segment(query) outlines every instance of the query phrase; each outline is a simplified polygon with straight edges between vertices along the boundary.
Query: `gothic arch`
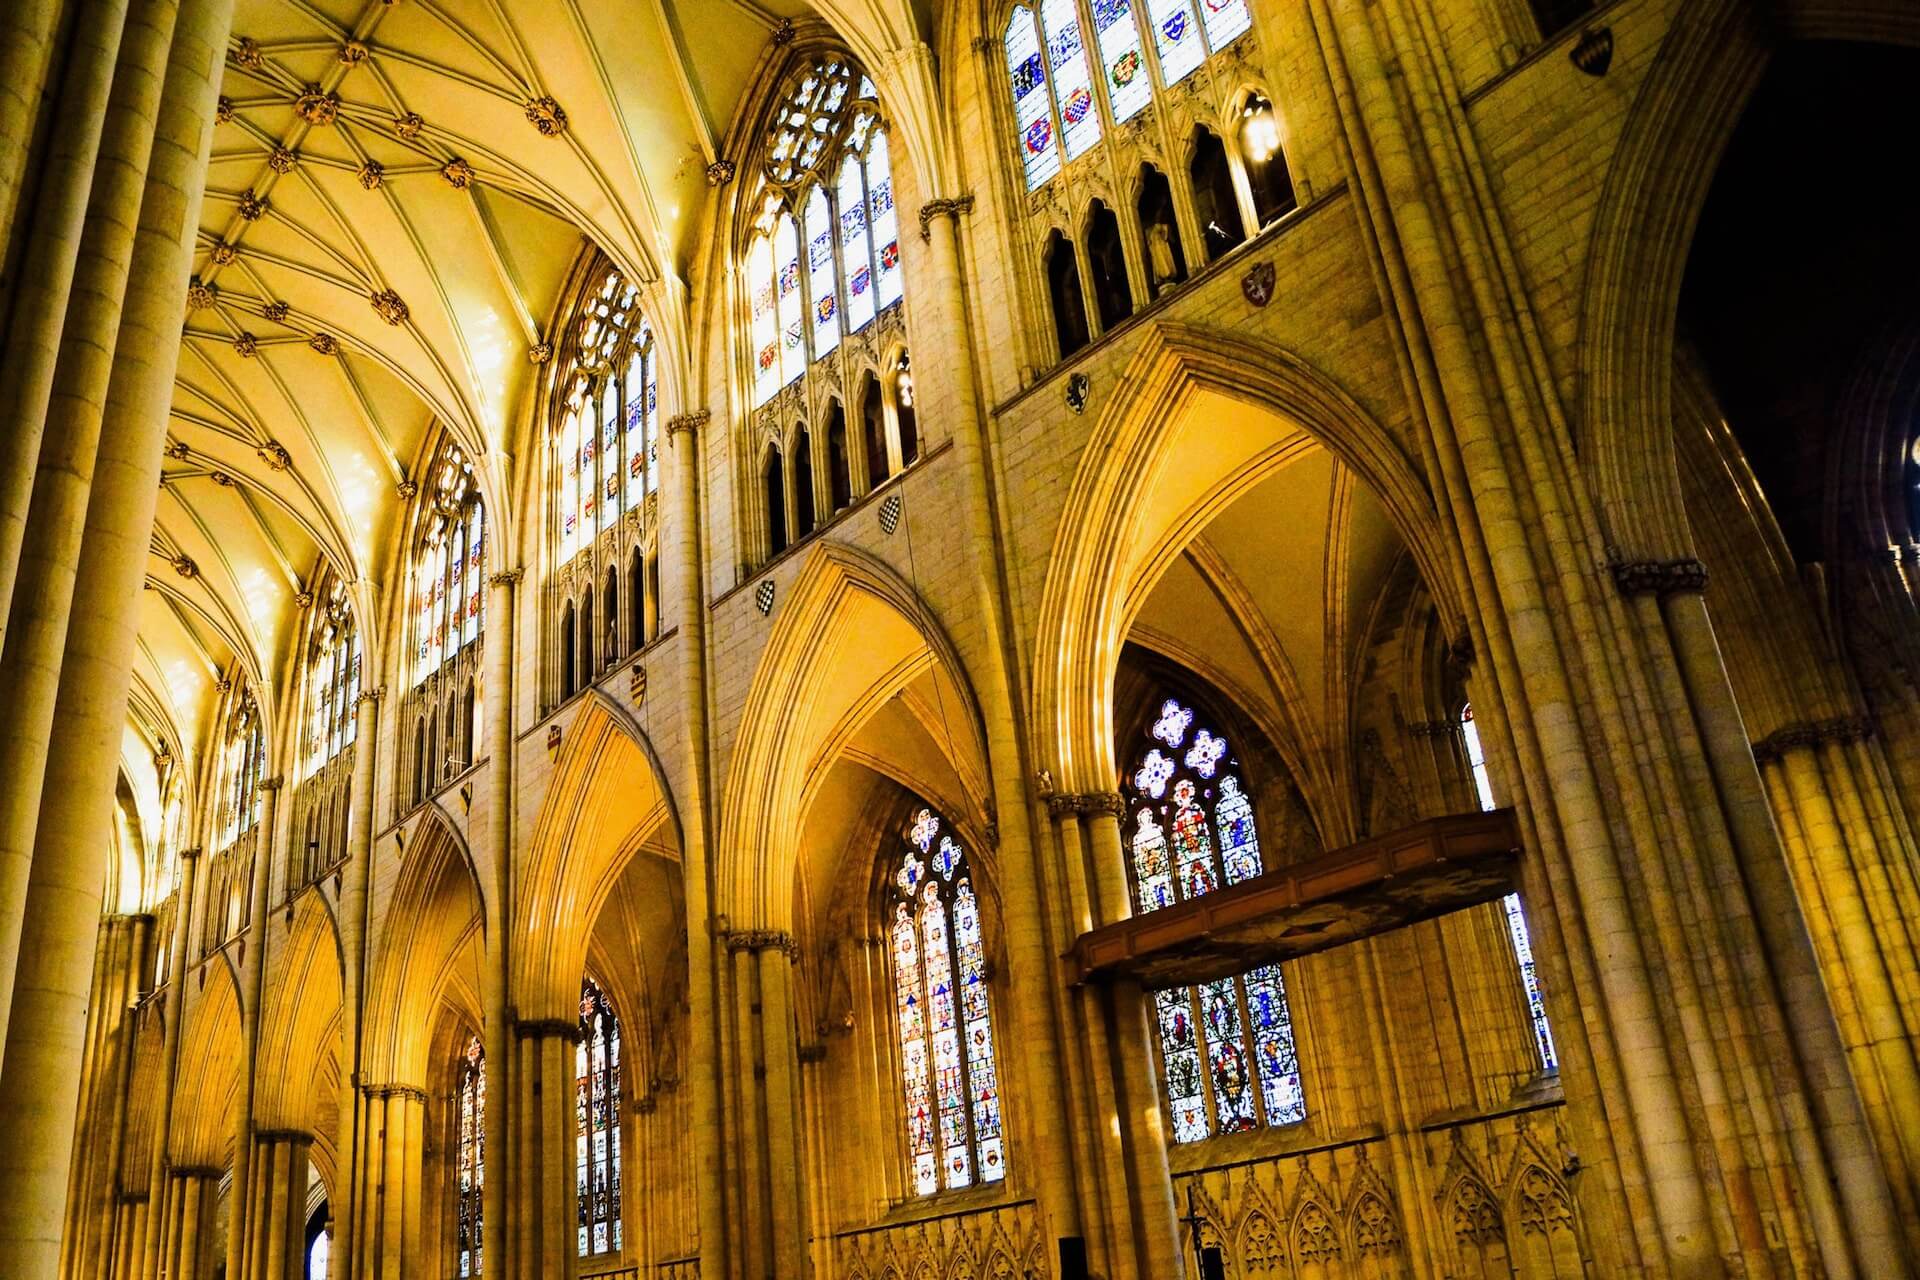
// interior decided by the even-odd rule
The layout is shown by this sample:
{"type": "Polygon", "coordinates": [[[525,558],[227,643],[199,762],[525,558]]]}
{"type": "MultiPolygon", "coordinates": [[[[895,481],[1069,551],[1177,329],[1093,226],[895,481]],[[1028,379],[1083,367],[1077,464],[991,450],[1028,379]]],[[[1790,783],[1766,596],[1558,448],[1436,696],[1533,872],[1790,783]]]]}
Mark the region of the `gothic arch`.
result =
{"type": "Polygon", "coordinates": [[[396,885],[369,966],[362,1072],[371,1082],[423,1085],[430,1067],[429,1042],[438,1009],[463,960],[471,957],[483,930],[483,894],[464,840],[446,817],[430,805],[421,821],[412,827],[396,885]]]}
{"type": "Polygon", "coordinates": [[[725,786],[716,872],[716,910],[728,914],[736,927],[790,929],[798,852],[795,838],[813,787],[856,730],[890,700],[922,676],[931,676],[944,704],[954,709],[945,725],[958,740],[947,743],[957,769],[985,777],[985,740],[979,713],[957,653],[931,611],[909,585],[877,558],[844,544],[825,540],[814,543],[782,603],[747,697],[725,786]]]}
{"type": "Polygon", "coordinates": [[[261,1012],[259,1062],[278,1065],[261,1073],[256,1086],[256,1113],[261,1127],[300,1130],[319,1138],[328,1134],[317,1104],[333,1095],[322,1090],[321,1077],[330,1058],[337,1075],[342,987],[340,947],[334,920],[323,893],[302,894],[282,929],[279,921],[268,921],[265,929],[281,934],[274,942],[284,957],[270,986],[261,1012]]]}
{"type": "Polygon", "coordinates": [[[239,1084],[242,1052],[238,979],[228,958],[231,948],[205,961],[198,972],[204,984],[184,1012],[176,1079],[195,1082],[195,1087],[176,1092],[166,1155],[175,1166],[225,1167],[231,1157],[234,1109],[232,1099],[239,1084]]]}
{"type": "Polygon", "coordinates": [[[1671,386],[1678,297],[1695,229],[1722,154],[1763,74],[1778,36],[1920,44],[1920,12],[1898,0],[1793,0],[1763,12],[1740,0],[1706,0],[1681,17],[1667,36],[1620,139],[1595,217],[1581,310],[1581,445],[1595,465],[1595,487],[1609,543],[1626,559],[1688,556],[1691,541],[1677,474],[1671,419],[1671,386]]]}
{"type": "Polygon", "coordinates": [[[581,979],[595,922],[617,880],[644,845],[678,851],[680,829],[659,763],[632,717],[598,690],[591,690],[563,734],[563,744],[519,869],[511,937],[544,939],[542,947],[516,947],[511,978],[513,995],[523,1019],[572,1019],[577,1012],[581,979]]]}
{"type": "Polygon", "coordinates": [[[1132,616],[1164,566],[1218,511],[1318,444],[1355,473],[1377,496],[1449,620],[1461,617],[1430,494],[1415,467],[1389,433],[1335,383],[1287,351],[1216,330],[1162,323],[1150,329],[1083,450],[1055,539],[1038,617],[1034,675],[1036,755],[1052,765],[1056,787],[1068,793],[1106,788],[1114,776],[1111,678],[1132,616]],[[1189,434],[1204,414],[1209,434],[1204,449],[1189,434]]]}

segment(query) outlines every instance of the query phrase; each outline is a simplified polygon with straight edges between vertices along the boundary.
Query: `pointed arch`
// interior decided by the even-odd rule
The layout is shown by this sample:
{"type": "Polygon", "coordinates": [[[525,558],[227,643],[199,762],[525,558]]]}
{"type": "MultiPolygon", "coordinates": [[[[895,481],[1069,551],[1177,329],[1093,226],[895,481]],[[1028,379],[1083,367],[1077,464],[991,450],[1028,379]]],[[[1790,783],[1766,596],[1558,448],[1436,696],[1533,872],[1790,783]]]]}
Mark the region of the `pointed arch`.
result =
{"type": "MultiPolygon", "coordinates": [[[[981,717],[957,653],[934,615],[913,589],[877,558],[839,542],[816,542],[788,590],[749,690],[727,779],[715,876],[716,910],[728,913],[737,927],[789,928],[791,922],[798,851],[796,839],[813,787],[850,736],[888,701],[923,677],[930,677],[955,767],[984,779],[986,751],[981,717]]],[[[978,813],[952,816],[958,821],[982,821],[978,813]]]]}
{"type": "Polygon", "coordinates": [[[1037,622],[1034,702],[1037,758],[1051,764],[1056,786],[1066,792],[1102,789],[1115,777],[1112,677],[1132,617],[1169,562],[1211,518],[1257,483],[1317,446],[1324,447],[1371,488],[1414,557],[1453,633],[1462,617],[1430,492],[1419,472],[1390,433],[1338,385],[1284,349],[1214,329],[1162,323],[1150,329],[1085,447],[1057,530],[1037,622]]]}
{"type": "MultiPolygon", "coordinates": [[[[381,927],[369,971],[363,1070],[370,1078],[423,1087],[430,1076],[429,1049],[437,1011],[462,961],[471,957],[483,929],[484,894],[465,841],[451,821],[431,805],[411,830],[392,897],[381,927]]],[[[478,989],[477,974],[470,974],[472,987],[478,989]]]]}
{"type": "Polygon", "coordinates": [[[542,939],[542,946],[516,948],[510,986],[523,1019],[571,1019],[575,1016],[592,933],[606,899],[635,854],[645,847],[677,860],[681,828],[658,758],[629,714],[597,690],[590,690],[572,721],[563,728],[563,745],[536,817],[514,902],[512,937],[542,939]]]}
{"type": "Polygon", "coordinates": [[[239,1085],[242,1051],[238,979],[225,951],[205,962],[198,971],[204,983],[183,1012],[176,1080],[192,1084],[176,1091],[167,1155],[176,1166],[224,1167],[231,1157],[233,1096],[239,1085]]]}
{"type": "Polygon", "coordinates": [[[283,941],[275,940],[284,957],[277,977],[267,990],[261,1014],[259,1060],[276,1068],[261,1072],[256,1085],[255,1113],[261,1127],[299,1130],[321,1137],[328,1133],[317,1110],[321,1100],[333,1096],[321,1088],[321,1078],[330,1058],[337,1075],[342,987],[341,951],[335,920],[323,893],[301,894],[291,910],[283,941]]]}

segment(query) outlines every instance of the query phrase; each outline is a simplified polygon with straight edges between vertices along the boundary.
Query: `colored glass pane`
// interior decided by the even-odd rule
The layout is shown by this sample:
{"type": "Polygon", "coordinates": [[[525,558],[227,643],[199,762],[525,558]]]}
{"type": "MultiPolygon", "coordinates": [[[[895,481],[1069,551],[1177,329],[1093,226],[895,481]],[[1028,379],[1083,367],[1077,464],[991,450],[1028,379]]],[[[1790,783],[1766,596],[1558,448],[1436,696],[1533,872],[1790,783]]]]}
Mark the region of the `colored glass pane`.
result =
{"type": "Polygon", "coordinates": [[[1218,1131],[1224,1134],[1249,1130],[1257,1125],[1255,1080],[1245,1043],[1235,979],[1223,979],[1198,987],[1207,1049],[1207,1065],[1214,1098],[1214,1109],[1218,1131]]]}
{"type": "Polygon", "coordinates": [[[1211,51],[1218,52],[1251,27],[1251,18],[1244,0],[1200,0],[1202,15],[1205,22],[1207,41],[1211,51]]]}
{"type": "Polygon", "coordinates": [[[483,1254],[484,1146],[486,1082],[484,1053],[477,1035],[468,1040],[456,1071],[455,1138],[455,1238],[457,1274],[462,1278],[482,1275],[483,1254]]]}
{"type": "Polygon", "coordinates": [[[1226,883],[1232,886],[1262,873],[1262,865],[1251,805],[1237,778],[1230,775],[1221,780],[1220,798],[1215,808],[1215,821],[1219,836],[1226,883]]]}
{"type": "Polygon", "coordinates": [[[781,351],[781,386],[801,375],[805,364],[800,257],[797,225],[791,215],[783,212],[775,226],[773,241],[777,265],[778,311],[781,351]]]}
{"type": "Polygon", "coordinates": [[[1093,19],[1110,106],[1116,123],[1122,123],[1139,113],[1151,99],[1151,82],[1144,63],[1138,29],[1133,18],[1131,0],[1093,0],[1093,19]]]}
{"type": "Polygon", "coordinates": [[[850,155],[841,167],[837,190],[843,263],[846,283],[846,319],[848,332],[857,332],[873,319],[876,309],[873,286],[871,233],[864,184],[858,158],[850,155]]]}
{"type": "Polygon", "coordinates": [[[882,310],[900,300],[902,289],[900,271],[900,248],[897,211],[895,207],[887,138],[882,132],[874,138],[866,158],[865,173],[868,194],[869,226],[874,255],[875,287],[875,306],[882,310]]]}
{"type": "Polygon", "coordinates": [[[763,403],[781,386],[779,354],[779,328],[775,293],[772,241],[764,235],[755,239],[748,254],[747,278],[751,302],[751,345],[753,354],[755,405],[763,403]]]}
{"type": "Polygon", "coordinates": [[[934,1153],[934,1122],[922,994],[918,934],[909,904],[898,904],[892,932],[897,1024],[900,1036],[909,1161],[917,1193],[929,1194],[939,1189],[938,1163],[934,1153]]]}
{"type": "Polygon", "coordinates": [[[834,246],[835,230],[825,188],[815,187],[806,205],[804,216],[804,231],[807,241],[808,274],[812,315],[813,350],[816,358],[837,349],[840,339],[840,322],[834,246]]]}
{"type": "Polygon", "coordinates": [[[1188,988],[1156,993],[1156,1011],[1162,1054],[1163,1070],[1172,1116],[1175,1141],[1185,1143],[1208,1137],[1211,1131],[1200,1066],[1200,1048],[1193,1017],[1191,997],[1188,988]]]}
{"type": "Polygon", "coordinates": [[[617,1247],[621,1214],[619,1126],[620,1066],[620,1022],[601,988],[589,978],[583,981],[579,1006],[579,1039],[576,1046],[576,1244],[580,1256],[602,1255],[617,1247]]]}
{"type": "Polygon", "coordinates": [[[954,928],[966,1043],[969,1094],[972,1102],[974,1136],[980,1181],[989,1182],[1001,1180],[1005,1173],[996,1064],[992,1046],[990,1004],[986,982],[986,960],[978,905],[969,880],[962,877],[955,892],[953,907],[954,928]]]}
{"type": "Polygon", "coordinates": [[[1171,832],[1176,878],[1183,900],[1199,897],[1218,888],[1211,831],[1205,813],[1196,803],[1197,788],[1191,780],[1183,780],[1174,789],[1175,810],[1171,832]]]}
{"type": "Polygon", "coordinates": [[[1173,905],[1174,897],[1171,866],[1165,832],[1159,826],[1151,809],[1143,809],[1137,814],[1135,831],[1132,841],[1133,856],[1140,911],[1146,912],[1173,905]]]}
{"type": "Polygon", "coordinates": [[[1306,1111],[1290,1014],[1280,967],[1272,964],[1251,970],[1244,977],[1248,1015],[1252,1031],[1255,1060],[1268,1125],[1292,1124],[1305,1119],[1306,1111]]]}
{"type": "Polygon", "coordinates": [[[484,520],[478,487],[470,464],[450,439],[442,443],[429,466],[422,499],[423,509],[414,554],[412,584],[416,597],[414,611],[413,680],[423,682],[482,632],[480,603],[484,573],[484,520]]]}
{"type": "Polygon", "coordinates": [[[1038,188],[1060,171],[1061,160],[1054,136],[1046,67],[1034,13],[1024,5],[1014,7],[1003,37],[1024,170],[1029,191],[1038,188]]]}
{"type": "Polygon", "coordinates": [[[1084,153],[1099,141],[1101,134],[1100,117],[1094,103],[1085,47],[1074,0],[1042,0],[1041,13],[1047,40],[1047,64],[1059,115],[1066,158],[1071,160],[1084,153]]]}
{"type": "Polygon", "coordinates": [[[1197,68],[1207,56],[1189,0],[1146,0],[1164,84],[1171,85],[1177,83],[1197,68]]]}

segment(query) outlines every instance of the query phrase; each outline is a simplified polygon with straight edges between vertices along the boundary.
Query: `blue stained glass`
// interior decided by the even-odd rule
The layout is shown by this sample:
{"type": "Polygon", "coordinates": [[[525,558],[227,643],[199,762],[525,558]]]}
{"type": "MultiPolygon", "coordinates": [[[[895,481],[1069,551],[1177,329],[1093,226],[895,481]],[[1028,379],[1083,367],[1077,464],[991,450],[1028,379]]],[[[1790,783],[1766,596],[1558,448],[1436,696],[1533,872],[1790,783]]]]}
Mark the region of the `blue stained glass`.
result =
{"type": "Polygon", "coordinates": [[[1164,83],[1170,86],[1177,83],[1197,68],[1206,56],[1192,12],[1189,0],[1147,0],[1149,14],[1154,33],[1164,83]]]}
{"type": "Polygon", "coordinates": [[[1093,109],[1091,81],[1084,44],[1073,0],[1042,0],[1042,15],[1048,38],[1048,60],[1055,98],[1059,111],[1066,158],[1073,159],[1084,153],[1100,140],[1101,126],[1098,112],[1093,109]]]}
{"type": "Polygon", "coordinates": [[[1251,19],[1244,0],[1201,0],[1203,18],[1205,23],[1207,39],[1212,51],[1218,52],[1250,28],[1251,19]]]}
{"type": "Polygon", "coordinates": [[[1037,189],[1061,170],[1061,158],[1054,139],[1048,88],[1035,14],[1026,5],[1015,5],[1002,38],[1011,82],[1011,91],[1028,190],[1037,189]]]}
{"type": "Polygon", "coordinates": [[[1151,99],[1151,84],[1144,63],[1138,31],[1132,15],[1131,0],[1094,0],[1093,21],[1100,50],[1109,101],[1116,123],[1123,123],[1139,113],[1151,99]]]}
{"type": "Polygon", "coordinates": [[[1219,834],[1226,881],[1232,886],[1262,873],[1262,865],[1251,805],[1236,776],[1228,775],[1221,780],[1221,797],[1215,808],[1215,818],[1219,834]]]}

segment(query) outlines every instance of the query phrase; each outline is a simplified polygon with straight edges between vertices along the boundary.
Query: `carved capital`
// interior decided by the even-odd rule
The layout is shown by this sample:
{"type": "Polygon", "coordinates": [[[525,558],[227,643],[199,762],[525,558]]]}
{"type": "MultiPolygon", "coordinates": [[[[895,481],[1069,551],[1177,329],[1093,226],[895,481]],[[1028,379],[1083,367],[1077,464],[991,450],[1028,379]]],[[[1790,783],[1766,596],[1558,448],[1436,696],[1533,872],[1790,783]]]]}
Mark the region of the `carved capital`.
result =
{"type": "Polygon", "coordinates": [[[1811,749],[1828,744],[1844,744],[1863,740],[1873,735],[1874,728],[1870,720],[1860,715],[1789,724],[1752,745],[1756,761],[1764,763],[1781,759],[1790,751],[1801,748],[1811,749]]]}
{"type": "Polygon", "coordinates": [[[930,238],[930,227],[935,218],[950,217],[957,221],[959,217],[970,214],[974,207],[975,200],[972,194],[963,194],[955,197],[943,197],[930,200],[923,204],[918,215],[921,237],[924,242],[930,238]]]}
{"type": "Polygon", "coordinates": [[[1443,719],[1407,722],[1404,727],[1407,732],[1416,737],[1438,738],[1455,736],[1461,734],[1462,726],[1458,721],[1443,719]]]}
{"type": "Polygon", "coordinates": [[[1071,815],[1085,817],[1108,815],[1118,818],[1124,814],[1126,807],[1125,798],[1115,792],[1096,792],[1081,794],[1059,794],[1048,797],[1046,803],[1050,815],[1057,818],[1071,815]]]}
{"type": "Polygon", "coordinates": [[[382,685],[370,689],[364,690],[356,701],[356,705],[371,702],[376,703],[383,699],[386,693],[386,687],[382,685]]]}
{"type": "Polygon", "coordinates": [[[675,415],[667,422],[667,433],[670,437],[682,432],[694,433],[708,424],[711,418],[710,410],[700,409],[675,415]]]}
{"type": "Polygon", "coordinates": [[[182,861],[191,861],[198,858],[204,851],[201,846],[189,846],[178,850],[177,857],[182,861]]]}
{"type": "Polygon", "coordinates": [[[561,1018],[520,1020],[514,1024],[514,1034],[518,1039],[559,1038],[577,1044],[580,1039],[580,1029],[578,1021],[561,1018]]]}
{"type": "Polygon", "coordinates": [[[511,586],[516,585],[524,579],[525,573],[524,568],[517,567],[509,569],[502,570],[490,575],[488,581],[491,586],[511,586]]]}
{"type": "Polygon", "coordinates": [[[717,187],[731,181],[736,173],[736,166],[734,161],[727,159],[716,159],[706,167],[706,178],[709,185],[717,187]]]}
{"type": "Polygon", "coordinates": [[[261,791],[276,792],[284,787],[285,780],[283,775],[276,775],[260,780],[258,786],[261,791]]]}
{"type": "Polygon", "coordinates": [[[1703,591],[1707,580],[1707,568],[1696,558],[1672,560],[1611,561],[1607,566],[1622,594],[1629,597],[1646,594],[1662,597],[1678,593],[1703,591]]]}
{"type": "Polygon", "coordinates": [[[721,937],[728,952],[758,952],[768,950],[778,950],[785,954],[789,960],[797,961],[799,954],[797,943],[790,933],[773,930],[747,930],[725,933],[721,937]]]}

